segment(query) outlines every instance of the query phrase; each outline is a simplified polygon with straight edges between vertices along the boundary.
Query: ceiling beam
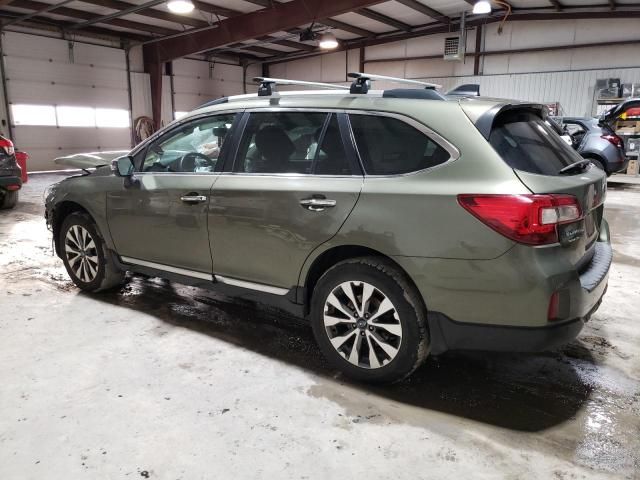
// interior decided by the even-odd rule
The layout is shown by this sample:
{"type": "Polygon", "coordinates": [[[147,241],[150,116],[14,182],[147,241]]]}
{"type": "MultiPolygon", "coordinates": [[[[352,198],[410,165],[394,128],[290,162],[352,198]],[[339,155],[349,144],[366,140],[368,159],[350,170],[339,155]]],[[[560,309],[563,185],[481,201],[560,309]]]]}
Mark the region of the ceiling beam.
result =
{"type": "MultiPolygon", "coordinates": [[[[106,38],[111,39],[126,40],[134,42],[143,42],[153,37],[134,33],[117,31],[100,27],[90,27],[83,30],[82,35],[88,37],[105,39],[106,38]]],[[[66,29],[76,23],[43,17],[33,17],[28,20],[21,22],[24,27],[33,28],[60,33],[61,29],[66,29]]],[[[12,19],[16,17],[16,12],[0,11],[0,16],[5,16],[12,19]]],[[[7,25],[6,23],[3,28],[7,25]]]]}
{"type": "Polygon", "coordinates": [[[280,45],[299,50],[312,51],[316,50],[315,46],[299,42],[289,40],[267,35],[258,37],[255,39],[269,43],[280,45]]]}
{"type": "Polygon", "coordinates": [[[368,18],[387,25],[399,30],[407,31],[411,31],[411,26],[403,22],[397,20],[388,16],[382,14],[368,8],[364,8],[356,11],[355,13],[368,18]]]}
{"type": "Polygon", "coordinates": [[[2,28],[20,23],[21,23],[34,17],[39,16],[45,13],[50,12],[63,6],[76,0],[64,0],[54,4],[50,4],[46,7],[31,13],[23,15],[13,19],[7,23],[3,24],[2,28]]]}
{"type": "MultiPolygon", "coordinates": [[[[196,28],[203,28],[209,24],[205,21],[190,17],[171,13],[151,8],[147,8],[136,12],[136,14],[156,19],[190,26],[196,28]]],[[[237,16],[243,13],[224,7],[219,7],[215,5],[198,1],[193,2],[199,10],[218,16],[227,17],[237,16]]],[[[77,0],[82,2],[115,10],[126,10],[137,5],[119,0],[77,0]]],[[[313,46],[288,40],[270,36],[262,36],[259,40],[269,43],[278,44],[299,50],[312,51],[316,49],[313,46]]]]}
{"type": "MultiPolygon", "coordinates": [[[[121,19],[113,19],[107,22],[112,25],[133,30],[154,33],[160,35],[169,35],[177,31],[153,25],[121,19]]],[[[51,13],[75,19],[86,20],[91,20],[95,18],[95,14],[86,11],[64,7],[60,7],[51,13]]],[[[13,7],[22,8],[35,11],[47,8],[49,4],[33,0],[14,0],[11,5],[13,7]]],[[[52,22],[57,20],[49,19],[52,22]]]]}
{"type": "MultiPolygon", "coordinates": [[[[322,19],[322,21],[312,17],[309,21],[319,23],[351,33],[364,37],[368,37],[373,35],[373,32],[342,22],[330,19],[322,19]]],[[[250,3],[266,8],[270,8],[281,3],[279,0],[244,0],[250,3]]],[[[341,0],[331,0],[336,3],[339,4],[341,0]]],[[[349,13],[348,11],[343,13],[349,13]]]]}
{"type": "Polygon", "coordinates": [[[79,23],[72,28],[73,30],[80,29],[98,23],[104,23],[109,21],[129,14],[133,14],[160,4],[165,2],[167,0],[151,0],[139,5],[132,5],[126,8],[107,15],[97,16],[84,22],[79,23]]]}
{"type": "Polygon", "coordinates": [[[144,46],[145,62],[160,63],[207,50],[211,50],[226,45],[293,28],[316,20],[321,21],[329,17],[338,15],[379,3],[383,0],[337,0],[329,2],[321,0],[293,0],[286,3],[276,3],[273,7],[229,18],[214,25],[209,29],[188,33],[178,38],[167,40],[161,40],[144,46]]]}
{"type": "Polygon", "coordinates": [[[263,47],[256,45],[240,43],[235,43],[226,46],[225,49],[227,48],[244,50],[251,51],[262,54],[272,56],[278,55],[283,53],[282,51],[263,47]]]}
{"type": "Polygon", "coordinates": [[[395,0],[398,2],[410,8],[434,19],[441,23],[448,24],[450,23],[451,19],[447,16],[432,8],[425,5],[421,3],[416,0],[395,0]]]}
{"type": "Polygon", "coordinates": [[[555,7],[556,11],[562,11],[564,7],[560,2],[559,0],[549,0],[549,4],[550,3],[555,7]]]}
{"type": "Polygon", "coordinates": [[[370,37],[374,35],[374,33],[365,29],[359,28],[343,22],[332,19],[323,19],[321,23],[327,26],[348,32],[357,35],[361,37],[370,37]]]}

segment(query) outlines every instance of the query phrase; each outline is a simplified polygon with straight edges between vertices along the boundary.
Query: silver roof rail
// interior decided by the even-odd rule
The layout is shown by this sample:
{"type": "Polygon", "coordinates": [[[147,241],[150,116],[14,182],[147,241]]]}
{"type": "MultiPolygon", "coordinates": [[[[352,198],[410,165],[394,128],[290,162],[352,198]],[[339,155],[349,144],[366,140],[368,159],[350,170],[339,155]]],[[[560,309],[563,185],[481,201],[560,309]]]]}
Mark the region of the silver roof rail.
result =
{"type": "Polygon", "coordinates": [[[347,90],[348,87],[328,83],[314,82],[295,80],[275,78],[265,77],[254,77],[253,79],[256,83],[260,83],[258,90],[258,96],[273,96],[277,95],[276,84],[285,85],[306,86],[324,88],[328,89],[347,90]]]}
{"type": "Polygon", "coordinates": [[[427,89],[434,89],[441,88],[441,85],[409,79],[358,72],[351,72],[347,74],[347,76],[355,79],[350,88],[350,93],[355,94],[364,94],[368,92],[372,80],[379,80],[424,86],[427,89]]]}

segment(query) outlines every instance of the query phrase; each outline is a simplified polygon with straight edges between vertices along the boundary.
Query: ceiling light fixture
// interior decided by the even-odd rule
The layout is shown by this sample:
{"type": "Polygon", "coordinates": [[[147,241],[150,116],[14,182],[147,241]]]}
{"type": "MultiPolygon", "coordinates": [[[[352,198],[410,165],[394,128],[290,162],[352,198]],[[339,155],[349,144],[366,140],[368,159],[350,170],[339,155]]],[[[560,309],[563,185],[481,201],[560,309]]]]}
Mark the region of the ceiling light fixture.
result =
{"type": "Polygon", "coordinates": [[[326,32],[321,34],[319,38],[319,47],[322,49],[332,49],[337,48],[339,44],[334,34],[330,32],[326,32]]]}
{"type": "Polygon", "coordinates": [[[168,0],[167,4],[167,8],[172,12],[178,14],[185,14],[189,13],[193,11],[195,7],[191,0],[168,0]]]}
{"type": "Polygon", "coordinates": [[[473,13],[476,14],[486,14],[491,13],[491,6],[489,1],[487,0],[480,0],[476,1],[473,7],[473,13]]]}

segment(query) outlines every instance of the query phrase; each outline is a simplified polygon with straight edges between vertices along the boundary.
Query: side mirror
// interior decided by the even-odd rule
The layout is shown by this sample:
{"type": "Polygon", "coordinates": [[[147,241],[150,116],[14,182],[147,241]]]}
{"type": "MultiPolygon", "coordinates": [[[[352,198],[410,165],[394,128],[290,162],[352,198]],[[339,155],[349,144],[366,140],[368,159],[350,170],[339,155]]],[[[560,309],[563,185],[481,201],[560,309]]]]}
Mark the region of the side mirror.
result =
{"type": "Polygon", "coordinates": [[[132,157],[128,156],[124,156],[116,159],[112,160],[111,165],[111,170],[114,172],[116,176],[123,177],[127,178],[133,176],[134,170],[134,166],[132,157]]]}

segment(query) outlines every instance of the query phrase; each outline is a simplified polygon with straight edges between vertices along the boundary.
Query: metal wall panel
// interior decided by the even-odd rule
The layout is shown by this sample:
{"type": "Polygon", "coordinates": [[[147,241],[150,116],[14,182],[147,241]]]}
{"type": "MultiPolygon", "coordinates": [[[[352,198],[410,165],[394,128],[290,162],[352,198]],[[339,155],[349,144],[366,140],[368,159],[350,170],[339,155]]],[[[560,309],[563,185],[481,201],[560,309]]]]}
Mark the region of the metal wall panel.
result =
{"type": "MultiPolygon", "coordinates": [[[[174,76],[173,80],[175,111],[189,111],[206,102],[217,98],[244,93],[243,76],[243,70],[241,66],[229,65],[221,63],[214,63],[211,71],[208,62],[188,59],[180,59],[173,62],[173,70],[174,76]]],[[[252,78],[260,74],[260,67],[256,65],[250,65],[247,70],[247,92],[254,91],[252,78]]]]}
{"type": "MultiPolygon", "coordinates": [[[[106,47],[75,43],[69,49],[69,41],[12,32],[3,33],[3,43],[5,58],[8,100],[11,105],[17,103],[51,105],[84,106],[88,107],[129,109],[125,54],[123,50],[106,47]]],[[[52,160],[57,156],[69,153],[129,148],[130,143],[130,128],[61,127],[13,126],[13,138],[17,146],[30,154],[29,171],[48,170],[59,168],[52,160]]]]}

